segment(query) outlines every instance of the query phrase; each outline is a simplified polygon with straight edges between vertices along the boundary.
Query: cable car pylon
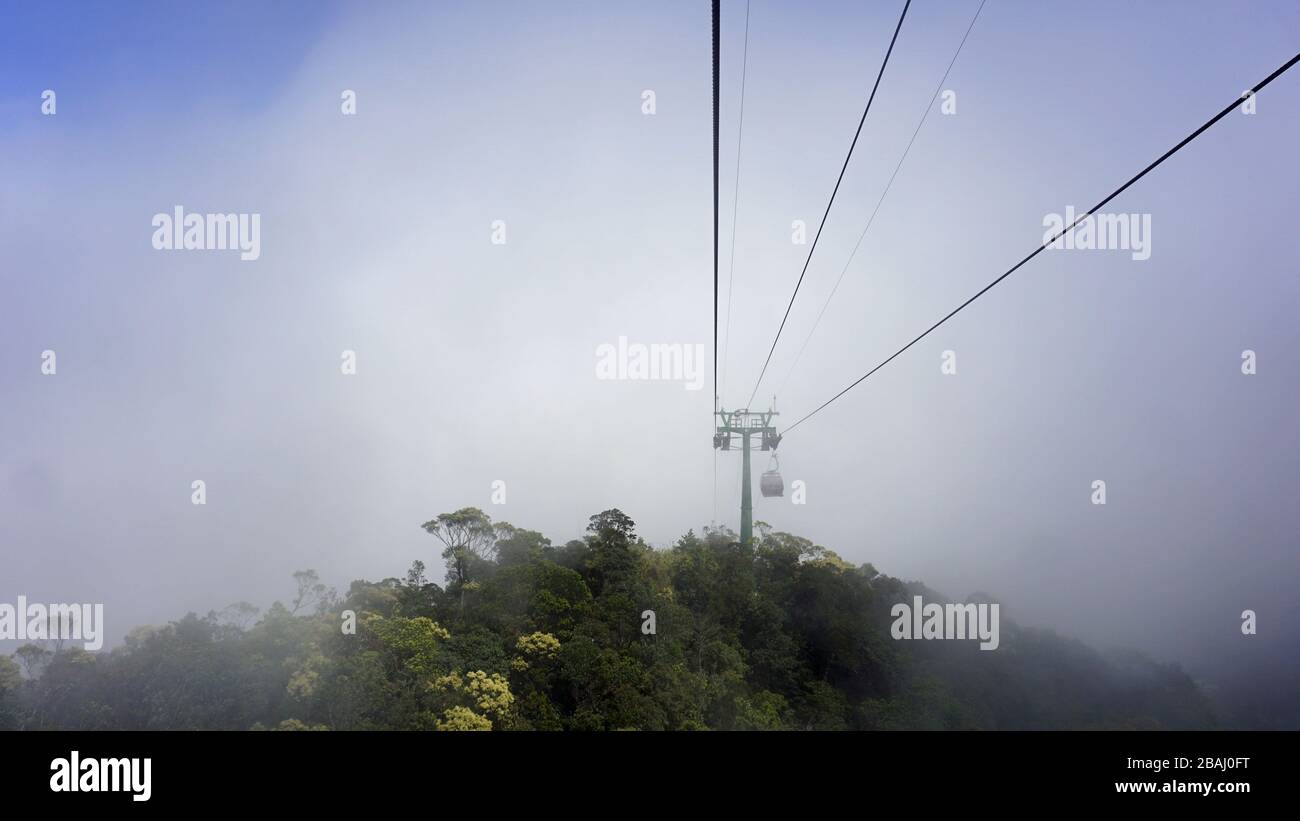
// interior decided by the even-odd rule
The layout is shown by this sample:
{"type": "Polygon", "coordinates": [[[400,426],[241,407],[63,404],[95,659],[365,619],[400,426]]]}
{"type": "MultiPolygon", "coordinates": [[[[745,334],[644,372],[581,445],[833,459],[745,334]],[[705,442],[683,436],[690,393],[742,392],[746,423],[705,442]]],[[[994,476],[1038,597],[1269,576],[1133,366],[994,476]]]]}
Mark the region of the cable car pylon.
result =
{"type": "MultiPolygon", "coordinates": [[[[735,443],[742,451],[742,482],[740,539],[742,544],[752,545],[753,522],[752,517],[752,491],[750,451],[754,449],[752,438],[758,436],[758,449],[765,451],[776,451],[781,438],[771,420],[779,414],[774,410],[760,411],[741,409],[729,411],[721,408],[714,413],[717,420],[713,441],[715,450],[730,451],[735,443]]],[[[769,464],[769,469],[764,473],[762,491],[765,496],[779,496],[783,494],[783,483],[778,470],[772,470],[769,464]]]]}

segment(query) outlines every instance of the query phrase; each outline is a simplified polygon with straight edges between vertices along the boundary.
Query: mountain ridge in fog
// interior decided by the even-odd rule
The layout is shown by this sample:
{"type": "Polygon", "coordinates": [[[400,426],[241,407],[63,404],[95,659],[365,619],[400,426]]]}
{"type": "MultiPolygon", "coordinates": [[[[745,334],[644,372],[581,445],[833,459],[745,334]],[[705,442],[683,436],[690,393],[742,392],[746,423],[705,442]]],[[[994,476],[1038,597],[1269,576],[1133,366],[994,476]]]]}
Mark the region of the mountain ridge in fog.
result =
{"type": "Polygon", "coordinates": [[[633,521],[615,508],[591,517],[587,537],[556,546],[539,533],[492,521],[469,507],[425,523],[448,563],[445,584],[432,584],[418,560],[403,579],[357,580],[340,596],[309,570],[296,574],[297,594],[287,605],[277,602],[263,615],[249,604],[131,632],[123,646],[101,655],[70,648],[50,657],[28,650],[16,656],[29,667],[24,679],[13,660],[0,664],[0,716],[12,727],[35,729],[895,729],[1200,728],[1221,726],[1208,696],[1176,665],[1157,664],[1137,651],[1096,651],[1078,641],[1003,620],[999,649],[986,653],[973,641],[892,641],[891,606],[921,596],[930,603],[946,599],[922,584],[890,578],[800,537],[761,528],[753,546],[740,545],[725,528],[686,533],[670,550],[652,550],[636,535],[633,521]],[[643,628],[652,610],[654,631],[643,628]]]}

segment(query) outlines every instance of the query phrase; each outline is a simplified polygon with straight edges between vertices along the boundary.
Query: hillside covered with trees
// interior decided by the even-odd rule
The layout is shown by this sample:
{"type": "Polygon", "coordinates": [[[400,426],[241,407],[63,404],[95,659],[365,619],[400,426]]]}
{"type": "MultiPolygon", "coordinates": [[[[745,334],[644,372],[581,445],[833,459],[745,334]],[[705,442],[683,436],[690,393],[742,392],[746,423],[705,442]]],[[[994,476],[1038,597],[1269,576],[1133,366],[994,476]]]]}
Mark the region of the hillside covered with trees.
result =
{"type": "Polygon", "coordinates": [[[935,591],[880,574],[869,564],[857,567],[803,538],[760,527],[752,546],[742,546],[729,530],[687,533],[669,550],[653,550],[636,536],[632,519],[615,509],[591,517],[585,538],[557,546],[539,533],[492,521],[471,507],[424,523],[447,562],[445,584],[431,582],[420,560],[401,578],[353,582],[344,595],[324,586],[312,570],[295,574],[297,592],[289,604],[274,603],[264,614],[245,602],[203,617],[192,614],[165,626],[137,628],[111,653],[26,645],[10,658],[0,657],[0,729],[288,729],[517,730],[1203,728],[1216,726],[1211,704],[1184,672],[1133,653],[1100,653],[1074,640],[1002,621],[1000,648],[982,652],[975,641],[897,641],[890,638],[891,606],[922,592],[928,601],[944,601],[935,591]]]}

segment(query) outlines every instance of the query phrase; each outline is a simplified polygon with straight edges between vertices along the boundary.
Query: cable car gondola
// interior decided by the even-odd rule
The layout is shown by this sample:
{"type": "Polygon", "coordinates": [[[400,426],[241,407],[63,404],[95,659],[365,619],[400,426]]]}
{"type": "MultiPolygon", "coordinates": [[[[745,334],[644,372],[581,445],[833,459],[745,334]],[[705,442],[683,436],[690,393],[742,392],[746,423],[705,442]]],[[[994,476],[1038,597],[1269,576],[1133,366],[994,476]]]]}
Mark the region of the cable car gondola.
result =
{"type": "Polygon", "coordinates": [[[784,485],[779,468],[779,461],[775,452],[773,452],[767,470],[762,473],[760,480],[760,489],[763,497],[783,497],[784,485]]]}

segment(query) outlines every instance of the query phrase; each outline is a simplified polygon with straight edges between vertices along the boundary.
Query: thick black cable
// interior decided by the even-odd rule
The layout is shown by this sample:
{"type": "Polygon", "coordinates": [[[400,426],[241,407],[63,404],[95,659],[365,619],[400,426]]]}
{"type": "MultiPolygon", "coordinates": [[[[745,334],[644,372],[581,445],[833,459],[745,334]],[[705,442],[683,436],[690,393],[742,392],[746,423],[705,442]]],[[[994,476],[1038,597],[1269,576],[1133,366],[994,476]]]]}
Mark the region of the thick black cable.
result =
{"type": "Polygon", "coordinates": [[[739,108],[739,118],[733,200],[733,211],[732,234],[729,257],[729,275],[728,300],[724,327],[721,390],[725,391],[729,350],[729,335],[734,279],[735,248],[737,229],[738,201],[743,133],[745,90],[747,70],[747,56],[750,1],[746,0],[746,10],[739,108]]]}
{"type": "Polygon", "coordinates": [[[713,96],[712,119],[713,145],[713,276],[714,306],[713,352],[713,390],[716,406],[718,391],[718,313],[719,291],[719,109],[720,87],[720,0],[712,0],[712,76],[713,96]]]}
{"type": "MultiPolygon", "coordinates": [[[[714,275],[713,288],[714,292],[713,353],[713,374],[714,412],[718,408],[718,322],[719,282],[719,113],[720,103],[720,0],[712,0],[712,90],[713,174],[713,265],[714,275]]],[[[715,449],[713,483],[714,505],[714,518],[716,522],[717,492],[717,454],[715,449]]]]}
{"type": "MultiPolygon", "coordinates": [[[[1005,272],[900,349],[811,412],[798,420],[783,431],[782,435],[787,434],[875,373],[1002,281],[1065,235],[1081,222],[1095,213],[1243,103],[1239,96],[1206,122],[1090,209],[1079,215],[1076,219],[1005,272]]],[[[1257,93],[1300,60],[1300,54],[1297,54],[1250,90],[1251,95],[1257,93]]]]}
{"type": "Polygon", "coordinates": [[[801,285],[839,188],[877,91],[893,50],[911,1],[907,0],[897,24],[875,82],[841,170],[802,270],[764,364],[747,405],[751,405],[761,383],[801,285]]]}

